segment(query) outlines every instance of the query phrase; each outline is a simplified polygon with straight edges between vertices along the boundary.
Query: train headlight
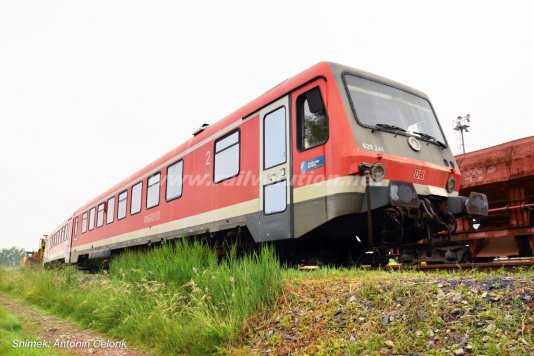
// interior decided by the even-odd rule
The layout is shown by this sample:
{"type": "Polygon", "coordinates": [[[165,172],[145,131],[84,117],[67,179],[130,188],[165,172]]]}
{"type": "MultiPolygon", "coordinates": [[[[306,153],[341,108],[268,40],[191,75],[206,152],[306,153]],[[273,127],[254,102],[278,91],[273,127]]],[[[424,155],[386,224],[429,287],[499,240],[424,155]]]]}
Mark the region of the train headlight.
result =
{"type": "Polygon", "coordinates": [[[371,173],[372,178],[376,181],[381,181],[385,176],[385,168],[382,164],[378,163],[372,166],[371,173]]]}
{"type": "Polygon", "coordinates": [[[456,187],[456,181],[454,177],[450,177],[447,182],[446,187],[447,191],[450,193],[454,192],[454,191],[456,187]]]}

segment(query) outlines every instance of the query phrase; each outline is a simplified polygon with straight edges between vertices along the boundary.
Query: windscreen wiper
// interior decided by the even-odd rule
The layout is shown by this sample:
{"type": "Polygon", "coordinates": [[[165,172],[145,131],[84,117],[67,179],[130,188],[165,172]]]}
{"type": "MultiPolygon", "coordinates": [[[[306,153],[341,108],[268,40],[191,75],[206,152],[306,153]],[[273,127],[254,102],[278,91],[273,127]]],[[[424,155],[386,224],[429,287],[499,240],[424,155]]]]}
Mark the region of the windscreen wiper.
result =
{"type": "Polygon", "coordinates": [[[446,148],[447,146],[445,144],[438,140],[434,137],[428,134],[419,132],[413,132],[413,134],[416,134],[426,139],[430,142],[435,144],[443,148],[446,148]]]}
{"type": "Polygon", "coordinates": [[[375,127],[371,130],[377,130],[390,131],[388,132],[395,131],[406,132],[406,130],[400,127],[393,125],[381,123],[379,123],[375,125],[375,127]]]}

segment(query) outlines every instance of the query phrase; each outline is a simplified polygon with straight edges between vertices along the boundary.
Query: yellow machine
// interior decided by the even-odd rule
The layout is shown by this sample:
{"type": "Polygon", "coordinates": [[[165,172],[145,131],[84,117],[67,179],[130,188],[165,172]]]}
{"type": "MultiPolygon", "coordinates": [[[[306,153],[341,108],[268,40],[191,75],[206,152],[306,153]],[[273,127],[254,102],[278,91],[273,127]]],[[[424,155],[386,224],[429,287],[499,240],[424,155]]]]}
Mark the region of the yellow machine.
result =
{"type": "Polygon", "coordinates": [[[33,265],[42,264],[45,246],[46,240],[46,236],[44,236],[44,237],[40,239],[39,251],[35,251],[27,252],[25,256],[21,259],[20,264],[20,266],[28,266],[33,265]]]}

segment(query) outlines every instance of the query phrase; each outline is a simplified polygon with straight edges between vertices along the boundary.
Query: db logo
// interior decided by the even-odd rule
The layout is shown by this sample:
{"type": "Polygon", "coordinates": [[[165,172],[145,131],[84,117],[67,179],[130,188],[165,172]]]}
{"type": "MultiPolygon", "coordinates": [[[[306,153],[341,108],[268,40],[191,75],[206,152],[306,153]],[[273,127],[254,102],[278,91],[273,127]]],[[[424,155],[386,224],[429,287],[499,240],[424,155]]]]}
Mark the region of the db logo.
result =
{"type": "Polygon", "coordinates": [[[424,180],[425,175],[425,171],[421,169],[415,169],[414,176],[415,179],[418,180],[424,180]]]}

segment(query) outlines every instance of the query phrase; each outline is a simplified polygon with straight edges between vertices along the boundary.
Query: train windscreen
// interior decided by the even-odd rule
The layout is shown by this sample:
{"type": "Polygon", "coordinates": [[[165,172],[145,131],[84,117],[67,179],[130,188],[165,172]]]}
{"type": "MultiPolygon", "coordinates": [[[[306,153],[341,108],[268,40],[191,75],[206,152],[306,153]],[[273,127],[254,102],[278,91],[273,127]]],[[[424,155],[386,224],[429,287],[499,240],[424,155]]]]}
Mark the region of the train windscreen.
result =
{"type": "Polygon", "coordinates": [[[374,81],[352,75],[346,74],[344,78],[356,118],[360,124],[373,128],[391,130],[408,134],[443,145],[445,140],[429,102],[423,98],[399,89],[374,81]]]}

